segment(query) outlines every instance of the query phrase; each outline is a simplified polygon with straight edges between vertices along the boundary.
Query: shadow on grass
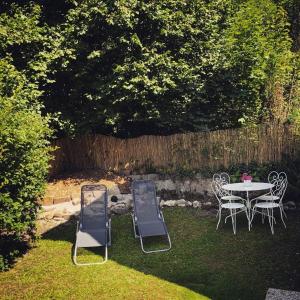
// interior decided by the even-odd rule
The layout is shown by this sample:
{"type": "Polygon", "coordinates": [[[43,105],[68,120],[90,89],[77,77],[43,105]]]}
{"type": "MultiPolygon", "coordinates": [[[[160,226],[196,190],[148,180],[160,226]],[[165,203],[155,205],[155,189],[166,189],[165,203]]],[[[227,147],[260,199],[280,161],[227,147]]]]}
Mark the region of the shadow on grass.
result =
{"type": "MultiPolygon", "coordinates": [[[[283,227],[278,217],[274,236],[272,236],[268,224],[261,224],[261,218],[256,218],[251,231],[247,231],[247,224],[245,216],[238,216],[237,235],[233,235],[230,219],[226,224],[221,224],[219,231],[215,231],[216,219],[208,216],[204,217],[196,210],[185,208],[172,208],[164,210],[165,219],[172,242],[172,249],[167,252],[144,254],[141,250],[139,240],[134,238],[130,215],[112,216],[112,245],[109,249],[109,260],[136,270],[177,284],[214,299],[264,299],[267,289],[271,287],[293,290],[300,290],[300,236],[299,232],[300,218],[299,212],[289,212],[286,229],[283,227]]],[[[70,255],[74,241],[76,227],[74,219],[49,231],[43,235],[43,239],[58,241],[62,240],[70,242],[70,255]]],[[[91,248],[78,253],[89,258],[99,259],[99,248],[91,248]]],[[[147,239],[146,245],[151,248],[166,245],[155,239],[147,239]]]]}
{"type": "Polygon", "coordinates": [[[8,235],[1,235],[0,240],[0,272],[3,271],[7,271],[14,266],[18,259],[19,259],[25,255],[30,248],[31,250],[31,246],[28,242],[24,241],[21,241],[15,237],[8,235]]]}

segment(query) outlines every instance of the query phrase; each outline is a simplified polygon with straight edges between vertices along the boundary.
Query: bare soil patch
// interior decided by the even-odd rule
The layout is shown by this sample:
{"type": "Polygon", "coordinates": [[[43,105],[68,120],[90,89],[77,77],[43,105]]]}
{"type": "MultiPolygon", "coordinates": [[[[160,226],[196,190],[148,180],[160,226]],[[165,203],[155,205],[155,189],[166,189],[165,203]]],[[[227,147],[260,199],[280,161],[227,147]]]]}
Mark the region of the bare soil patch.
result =
{"type": "Polygon", "coordinates": [[[63,202],[71,201],[72,199],[80,197],[80,191],[82,186],[88,184],[104,184],[109,189],[117,185],[121,193],[130,193],[130,178],[109,172],[106,172],[102,170],[86,170],[84,171],[62,174],[50,180],[47,184],[45,195],[42,201],[42,205],[48,205],[55,204],[63,202]]]}

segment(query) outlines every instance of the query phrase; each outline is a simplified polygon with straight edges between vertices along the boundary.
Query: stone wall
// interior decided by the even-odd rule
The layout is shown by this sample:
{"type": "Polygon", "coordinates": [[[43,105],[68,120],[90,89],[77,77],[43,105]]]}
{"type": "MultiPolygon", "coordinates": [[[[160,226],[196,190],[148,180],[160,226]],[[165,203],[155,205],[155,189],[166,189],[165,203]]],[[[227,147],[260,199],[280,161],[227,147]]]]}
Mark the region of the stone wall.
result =
{"type": "MultiPolygon", "coordinates": [[[[152,180],[155,182],[157,191],[157,200],[162,208],[165,207],[172,207],[176,206],[181,207],[188,207],[209,210],[216,208],[217,204],[212,194],[210,187],[210,180],[200,178],[191,180],[187,179],[185,180],[173,179],[156,174],[147,174],[145,175],[132,175],[130,180],[139,180],[144,179],[152,180]]],[[[64,199],[53,199],[42,202],[43,206],[38,218],[41,229],[42,232],[57,225],[68,221],[70,218],[78,216],[80,211],[80,193],[66,196],[64,199]]],[[[108,187],[108,203],[109,213],[118,215],[128,213],[132,210],[133,204],[132,195],[121,193],[117,184],[108,187]]]]}
{"type": "MultiPolygon", "coordinates": [[[[152,180],[155,182],[157,191],[157,200],[162,208],[167,207],[189,207],[195,209],[209,211],[215,214],[218,206],[217,202],[211,190],[211,180],[200,178],[182,180],[169,178],[156,174],[147,174],[145,175],[132,175],[130,180],[152,180]]],[[[74,194],[66,198],[68,201],[61,203],[52,202],[52,205],[43,205],[38,218],[41,232],[45,231],[60,224],[64,223],[73,217],[78,217],[80,210],[80,194],[74,194]]],[[[133,205],[132,195],[130,194],[121,193],[117,184],[108,187],[108,208],[111,215],[117,215],[129,213],[132,209],[133,205]]],[[[295,202],[291,201],[285,202],[285,209],[295,209],[296,207],[295,202]]]]}
{"type": "Polygon", "coordinates": [[[178,199],[183,198],[191,201],[196,200],[202,202],[215,201],[213,193],[211,189],[211,179],[203,178],[200,176],[193,179],[189,179],[169,178],[163,175],[155,174],[148,174],[144,175],[131,175],[132,180],[142,180],[140,179],[148,180],[152,180],[156,183],[157,193],[163,200],[178,199]]]}

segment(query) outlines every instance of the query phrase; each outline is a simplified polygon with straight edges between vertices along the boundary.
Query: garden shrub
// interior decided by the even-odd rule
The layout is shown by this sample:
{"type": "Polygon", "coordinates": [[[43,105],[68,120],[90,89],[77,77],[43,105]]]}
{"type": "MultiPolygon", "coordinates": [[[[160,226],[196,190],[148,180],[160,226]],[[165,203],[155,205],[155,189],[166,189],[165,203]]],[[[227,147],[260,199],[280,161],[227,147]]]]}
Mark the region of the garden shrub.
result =
{"type": "Polygon", "coordinates": [[[43,99],[47,110],[53,113],[60,113],[68,126],[68,133],[80,134],[94,132],[127,137],[148,134],[170,134],[176,132],[207,130],[238,127],[242,124],[257,123],[272,119],[279,119],[284,122],[294,99],[292,95],[294,60],[288,15],[284,7],[272,0],[257,1],[253,0],[235,1],[172,0],[144,1],[117,1],[101,2],[94,0],[72,1],[73,6],[65,12],[65,18],[55,29],[62,42],[59,48],[65,55],[54,60],[51,66],[54,72],[50,76],[53,82],[45,87],[46,94],[43,99]]]}
{"type": "Polygon", "coordinates": [[[1,249],[0,258],[0,269],[7,269],[7,264],[13,262],[13,257],[20,253],[20,248],[24,248],[26,243],[34,238],[35,234],[35,222],[38,206],[38,198],[42,195],[46,176],[48,171],[50,155],[50,147],[47,138],[51,133],[48,127],[47,119],[43,118],[38,108],[36,99],[39,94],[35,85],[29,83],[25,76],[14,68],[8,59],[0,59],[0,66],[0,182],[0,245],[1,249]],[[18,246],[16,249],[13,245],[18,246]]]}
{"type": "Polygon", "coordinates": [[[298,49],[299,21],[297,0],[247,0],[239,1],[229,0],[207,1],[202,0],[112,1],[82,0],[63,0],[59,2],[37,0],[26,3],[14,0],[0,4],[0,8],[8,13],[0,21],[0,26],[8,26],[6,30],[0,30],[0,40],[13,59],[15,66],[39,81],[43,94],[40,99],[44,104],[46,113],[52,114],[52,125],[60,135],[78,135],[92,132],[127,137],[149,134],[168,134],[179,132],[233,128],[273,120],[285,122],[289,116],[291,121],[299,120],[299,105],[296,92],[300,82],[296,75],[299,68],[299,56],[294,52],[298,49]],[[294,113],[295,103],[298,109],[294,113]]]}

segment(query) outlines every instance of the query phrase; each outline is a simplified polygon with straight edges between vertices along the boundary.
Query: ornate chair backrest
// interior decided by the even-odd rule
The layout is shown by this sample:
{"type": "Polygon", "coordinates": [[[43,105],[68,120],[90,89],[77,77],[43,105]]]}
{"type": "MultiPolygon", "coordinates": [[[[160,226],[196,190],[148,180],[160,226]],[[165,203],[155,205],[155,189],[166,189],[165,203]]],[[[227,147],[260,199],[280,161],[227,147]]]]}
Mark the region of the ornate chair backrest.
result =
{"type": "Polygon", "coordinates": [[[230,178],[228,174],[224,172],[220,173],[217,173],[213,175],[213,179],[211,184],[212,190],[214,193],[219,203],[221,203],[221,199],[223,196],[227,196],[231,194],[230,193],[222,188],[223,185],[230,183],[230,178]]]}
{"type": "Polygon", "coordinates": [[[286,172],[279,172],[273,171],[269,173],[268,178],[269,183],[271,183],[275,186],[272,189],[272,193],[274,196],[278,196],[280,200],[279,201],[281,202],[286,190],[288,184],[286,172]]]}

